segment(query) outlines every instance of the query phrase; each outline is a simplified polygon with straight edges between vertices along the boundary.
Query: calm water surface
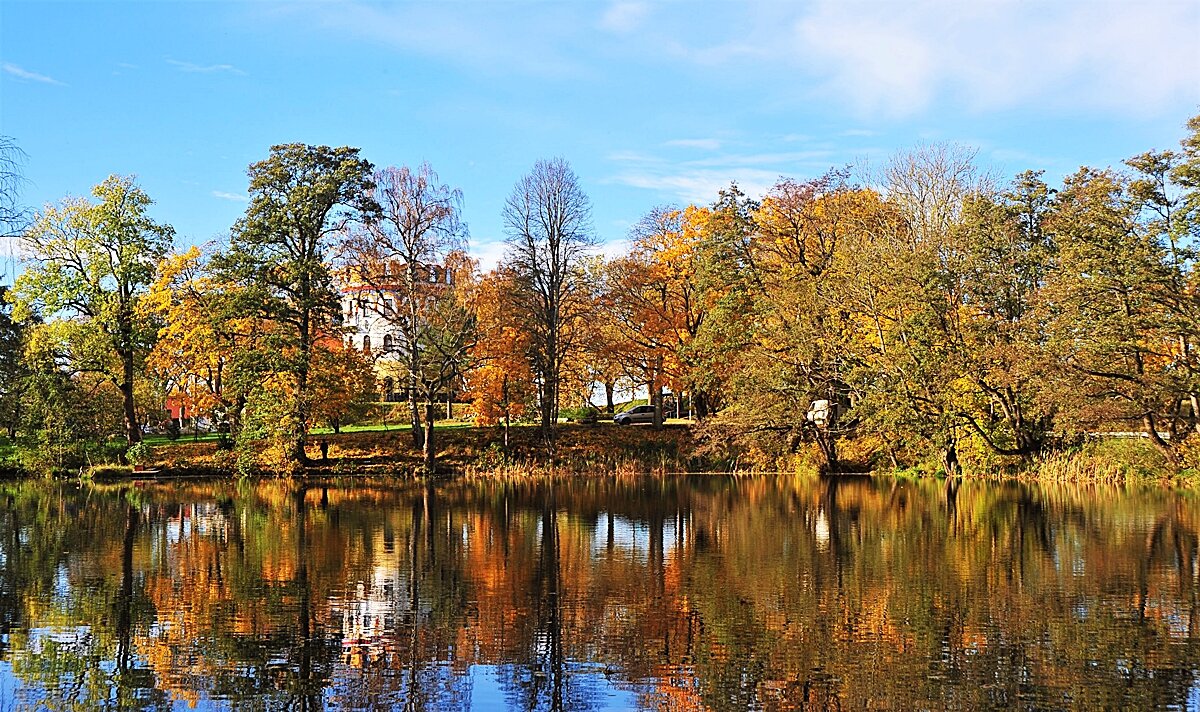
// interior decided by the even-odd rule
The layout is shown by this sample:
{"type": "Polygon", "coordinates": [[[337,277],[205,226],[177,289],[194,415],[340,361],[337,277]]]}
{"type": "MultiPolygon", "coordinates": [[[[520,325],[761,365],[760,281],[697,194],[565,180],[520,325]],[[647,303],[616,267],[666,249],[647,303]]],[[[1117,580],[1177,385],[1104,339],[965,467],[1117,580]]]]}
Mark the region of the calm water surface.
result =
{"type": "Polygon", "coordinates": [[[190,483],[81,488],[34,483],[0,485],[0,709],[715,709],[1200,709],[1197,554],[1200,502],[1169,492],[881,479],[745,479],[709,476],[661,480],[595,479],[553,482],[329,485],[190,483]]]}

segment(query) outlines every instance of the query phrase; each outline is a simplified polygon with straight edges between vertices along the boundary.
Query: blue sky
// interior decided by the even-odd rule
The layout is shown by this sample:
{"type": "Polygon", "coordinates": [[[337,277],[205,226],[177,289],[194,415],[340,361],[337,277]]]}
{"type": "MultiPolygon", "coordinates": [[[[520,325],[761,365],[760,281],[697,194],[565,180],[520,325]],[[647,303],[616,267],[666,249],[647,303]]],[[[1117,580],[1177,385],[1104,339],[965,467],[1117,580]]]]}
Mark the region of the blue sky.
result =
{"type": "Polygon", "coordinates": [[[24,202],[34,207],[87,191],[111,173],[133,174],[156,202],[152,215],[175,226],[181,243],[201,243],[222,236],[245,209],[246,165],[266,157],[272,143],[299,142],[357,146],[377,166],[430,163],[444,181],[461,189],[475,252],[489,266],[501,254],[503,200],[539,157],[564,156],[592,199],[596,233],[618,253],[629,226],[655,205],[710,201],[732,179],[756,196],[783,175],[802,179],[848,163],[882,163],[891,152],[923,142],[952,141],[977,148],[980,163],[1005,177],[1029,168],[1043,168],[1053,180],[1081,165],[1113,165],[1142,150],[1176,148],[1185,120],[1200,111],[1200,2],[1023,1],[955,2],[499,2],[376,3],[66,2],[0,2],[0,133],[13,137],[26,153],[24,202]]]}

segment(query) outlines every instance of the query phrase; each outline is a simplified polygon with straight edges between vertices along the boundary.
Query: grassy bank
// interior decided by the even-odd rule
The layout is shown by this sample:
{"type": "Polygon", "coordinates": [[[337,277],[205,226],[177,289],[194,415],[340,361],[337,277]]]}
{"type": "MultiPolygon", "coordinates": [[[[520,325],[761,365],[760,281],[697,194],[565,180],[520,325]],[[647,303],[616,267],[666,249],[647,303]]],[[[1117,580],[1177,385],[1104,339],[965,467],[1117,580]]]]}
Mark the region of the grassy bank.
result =
{"type": "MultiPolygon", "coordinates": [[[[718,455],[686,422],[671,422],[660,432],[646,426],[620,427],[609,423],[560,425],[553,455],[543,442],[536,426],[512,427],[508,449],[503,446],[503,432],[497,428],[479,428],[462,421],[442,421],[437,426],[438,474],[476,476],[509,476],[666,473],[671,472],[778,472],[815,474],[821,469],[816,448],[786,455],[770,455],[765,451],[744,448],[718,455]]],[[[968,477],[1090,484],[1143,485],[1200,488],[1200,474],[1194,466],[1172,467],[1145,439],[1090,439],[1077,446],[1048,453],[1029,462],[1016,458],[1000,458],[960,442],[963,474],[968,477]]],[[[309,439],[309,455],[318,463],[304,472],[309,476],[410,476],[423,472],[421,450],[413,445],[409,429],[391,423],[344,428],[342,433],[316,430],[309,439]],[[320,442],[328,443],[328,459],[320,460],[320,442]]],[[[237,453],[219,449],[216,437],[185,437],[173,441],[160,436],[146,439],[153,453],[147,467],[163,476],[271,476],[280,474],[259,451],[237,453]]],[[[938,477],[946,475],[934,458],[897,470],[879,456],[878,443],[867,439],[846,442],[843,452],[856,458],[847,460],[847,471],[887,473],[913,477],[938,477]]],[[[96,463],[78,473],[98,479],[130,477],[132,467],[96,463]]],[[[21,472],[12,445],[0,437],[0,474],[15,475],[21,472]]]]}
{"type": "MultiPolygon", "coordinates": [[[[496,428],[479,428],[460,423],[449,423],[436,429],[439,473],[472,475],[556,472],[583,474],[605,474],[615,472],[662,472],[725,469],[725,464],[694,456],[697,449],[691,429],[681,424],[670,424],[659,432],[645,426],[621,427],[604,423],[593,425],[564,424],[559,427],[552,455],[535,427],[512,427],[508,449],[503,447],[503,432],[496,428]]],[[[309,438],[309,455],[318,461],[309,474],[334,475],[409,475],[422,470],[421,450],[413,445],[408,429],[364,427],[338,433],[316,432],[309,438]],[[320,441],[328,442],[328,460],[320,460],[320,441]]],[[[182,438],[176,441],[154,441],[154,458],[148,466],[165,474],[236,474],[245,470],[238,465],[236,454],[218,449],[216,441],[182,438]]],[[[115,474],[122,471],[107,468],[100,474],[115,474]]]]}

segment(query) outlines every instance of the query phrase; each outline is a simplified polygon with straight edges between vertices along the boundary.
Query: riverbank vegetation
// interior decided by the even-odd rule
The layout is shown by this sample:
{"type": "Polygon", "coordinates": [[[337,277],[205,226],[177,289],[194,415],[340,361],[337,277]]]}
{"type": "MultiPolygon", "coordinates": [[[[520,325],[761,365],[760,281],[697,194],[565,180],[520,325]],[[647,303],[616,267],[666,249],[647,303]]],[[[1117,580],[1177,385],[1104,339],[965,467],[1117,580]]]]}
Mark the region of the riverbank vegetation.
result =
{"type": "MultiPolygon", "coordinates": [[[[0,427],[7,433],[6,459],[24,471],[69,471],[118,460],[149,431],[173,435],[205,423],[217,435],[208,464],[234,472],[293,473],[345,461],[383,469],[592,468],[891,469],[955,475],[1022,472],[1043,478],[1189,480],[1200,468],[1200,280],[1195,263],[1200,234],[1200,115],[1190,120],[1179,151],[1149,151],[1110,168],[1083,167],[1052,185],[1038,169],[1001,179],[960,146],[925,146],[894,156],[878,169],[835,169],[808,181],[783,178],[763,196],[747,196],[733,183],[708,205],[666,206],[647,213],[630,232],[628,252],[611,260],[598,256],[587,196],[565,160],[538,161],[504,204],[509,252],[486,274],[467,253],[460,192],[442,183],[430,167],[377,169],[355,149],[283,144],[249,169],[249,204],[226,241],[175,249],[173,229],[149,216],[152,201],[130,178],[110,177],[88,199],[68,198],[22,222],[16,211],[5,229],[19,233],[28,260],[0,311],[0,427]],[[585,422],[616,410],[620,393],[643,392],[656,409],[647,431],[560,425],[565,415],[585,422]],[[377,421],[396,395],[406,402],[406,436],[339,434],[349,423],[377,421]],[[437,425],[441,403],[479,427],[456,430],[437,425]],[[327,454],[314,456],[314,428],[332,429],[327,454]],[[695,425],[658,434],[667,415],[685,416],[695,425]],[[387,334],[373,344],[363,333],[368,323],[387,334]]],[[[197,447],[156,448],[160,465],[197,447]]]]}

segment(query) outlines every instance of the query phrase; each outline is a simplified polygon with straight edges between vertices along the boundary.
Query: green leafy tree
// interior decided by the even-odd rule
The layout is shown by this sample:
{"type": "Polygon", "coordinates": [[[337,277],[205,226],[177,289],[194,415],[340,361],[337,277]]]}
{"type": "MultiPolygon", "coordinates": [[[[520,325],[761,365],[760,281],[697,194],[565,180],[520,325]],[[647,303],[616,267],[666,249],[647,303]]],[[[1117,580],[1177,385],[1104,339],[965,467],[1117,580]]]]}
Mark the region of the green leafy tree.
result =
{"type": "Polygon", "coordinates": [[[378,206],[370,196],[372,164],[360,157],[357,148],[288,144],[273,146],[269,158],[249,166],[251,200],[244,217],[234,225],[229,249],[213,261],[225,280],[239,287],[230,306],[231,313],[260,319],[272,325],[271,333],[264,338],[262,370],[286,375],[291,381],[291,417],[284,420],[289,430],[290,456],[300,463],[310,462],[304,450],[312,412],[311,374],[314,346],[319,339],[333,334],[341,311],[329,264],[330,244],[348,223],[377,212],[378,206]]]}
{"type": "Polygon", "coordinates": [[[122,396],[126,435],[130,444],[141,440],[134,392],[141,362],[154,340],[155,326],[139,315],[137,305],[153,279],[157,265],[171,247],[174,231],[169,225],[156,223],[146,214],[153,201],[128,177],[111,176],[92,190],[97,202],[71,198],[43,210],[20,239],[29,261],[25,272],[17,279],[11,295],[15,303],[14,318],[25,319],[35,314],[62,321],[56,332],[71,346],[64,351],[72,360],[72,371],[100,373],[115,385],[122,396]]]}
{"type": "Polygon", "coordinates": [[[722,190],[704,218],[695,259],[696,272],[692,288],[709,307],[693,338],[679,351],[684,371],[684,386],[691,395],[696,416],[702,419],[714,414],[726,404],[726,386],[734,372],[739,356],[747,342],[746,317],[751,311],[753,294],[759,277],[751,247],[758,227],[754,219],[760,203],[745,195],[735,183],[722,190]]]}
{"type": "Polygon", "coordinates": [[[11,307],[5,300],[8,288],[0,286],[0,429],[4,430],[10,439],[15,438],[21,419],[23,397],[29,372],[23,353],[27,324],[14,321],[11,316],[11,307]]]}
{"type": "Polygon", "coordinates": [[[1186,388],[1186,370],[1175,367],[1179,354],[1179,343],[1169,302],[1174,291],[1170,249],[1138,223],[1138,203],[1129,197],[1129,179],[1114,172],[1084,168],[1066,180],[1049,223],[1059,247],[1059,266],[1048,282],[1044,304],[1050,336],[1049,347],[1060,365],[1056,388],[1078,427],[1092,429],[1139,427],[1170,462],[1179,461],[1170,441],[1161,435],[1165,430],[1177,437],[1178,403],[1186,388]]]}

